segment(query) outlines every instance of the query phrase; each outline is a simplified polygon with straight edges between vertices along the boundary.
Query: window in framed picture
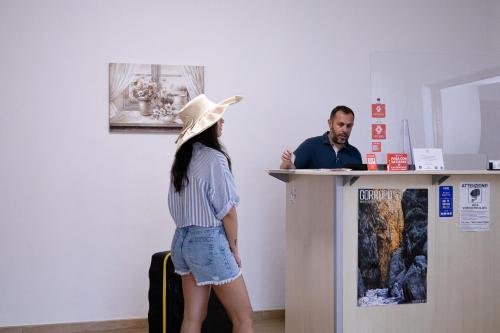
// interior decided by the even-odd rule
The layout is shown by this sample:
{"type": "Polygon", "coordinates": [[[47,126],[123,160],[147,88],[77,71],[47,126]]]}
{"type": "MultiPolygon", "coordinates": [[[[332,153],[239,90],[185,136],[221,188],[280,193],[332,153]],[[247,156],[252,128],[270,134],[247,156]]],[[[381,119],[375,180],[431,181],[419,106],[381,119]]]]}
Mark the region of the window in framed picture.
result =
{"type": "Polygon", "coordinates": [[[109,68],[109,131],[146,132],[179,132],[183,125],[176,113],[190,100],[200,94],[204,93],[204,66],[198,66],[110,63],[109,68]]]}

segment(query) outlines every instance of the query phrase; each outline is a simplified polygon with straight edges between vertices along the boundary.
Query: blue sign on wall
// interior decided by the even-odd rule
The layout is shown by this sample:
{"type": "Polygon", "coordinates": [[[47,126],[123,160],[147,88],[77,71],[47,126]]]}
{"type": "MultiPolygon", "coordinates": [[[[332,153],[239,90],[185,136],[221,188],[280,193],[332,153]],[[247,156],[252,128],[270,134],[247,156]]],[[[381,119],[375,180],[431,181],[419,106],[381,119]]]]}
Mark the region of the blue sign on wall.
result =
{"type": "Polygon", "coordinates": [[[439,186],[439,217],[453,217],[453,186],[439,186]]]}

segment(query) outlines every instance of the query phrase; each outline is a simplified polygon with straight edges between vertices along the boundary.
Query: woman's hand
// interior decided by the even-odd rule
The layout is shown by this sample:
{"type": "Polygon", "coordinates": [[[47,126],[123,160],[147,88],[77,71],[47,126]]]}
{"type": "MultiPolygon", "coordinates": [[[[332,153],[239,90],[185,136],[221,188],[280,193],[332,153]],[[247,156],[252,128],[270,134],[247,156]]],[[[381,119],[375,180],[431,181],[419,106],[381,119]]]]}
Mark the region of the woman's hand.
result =
{"type": "Polygon", "coordinates": [[[242,267],[241,260],[238,250],[234,251],[232,251],[234,257],[237,263],[240,268],[242,267]]]}
{"type": "Polygon", "coordinates": [[[232,207],[228,213],[223,219],[223,225],[225,230],[226,236],[228,240],[231,251],[239,267],[241,267],[241,259],[239,255],[237,234],[238,224],[237,215],[235,207],[232,207]]]}

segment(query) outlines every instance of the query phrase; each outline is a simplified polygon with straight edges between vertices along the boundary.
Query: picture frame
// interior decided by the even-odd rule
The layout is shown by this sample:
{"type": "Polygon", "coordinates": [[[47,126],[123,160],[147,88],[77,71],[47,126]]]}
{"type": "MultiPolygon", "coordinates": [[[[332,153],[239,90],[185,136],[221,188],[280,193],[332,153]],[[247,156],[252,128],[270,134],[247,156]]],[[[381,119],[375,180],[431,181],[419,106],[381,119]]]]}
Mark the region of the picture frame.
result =
{"type": "Polygon", "coordinates": [[[146,132],[179,133],[183,125],[177,114],[185,104],[198,95],[204,93],[204,66],[143,64],[109,63],[109,131],[114,132],[146,132]]]}

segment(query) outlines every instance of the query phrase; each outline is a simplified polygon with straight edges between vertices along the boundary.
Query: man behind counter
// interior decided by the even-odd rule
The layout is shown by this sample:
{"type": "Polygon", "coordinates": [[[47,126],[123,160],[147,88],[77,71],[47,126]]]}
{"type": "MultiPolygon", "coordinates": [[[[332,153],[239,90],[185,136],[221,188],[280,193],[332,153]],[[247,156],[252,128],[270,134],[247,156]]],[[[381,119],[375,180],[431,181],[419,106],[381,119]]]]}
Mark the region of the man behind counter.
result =
{"type": "Polygon", "coordinates": [[[361,164],[362,160],[361,155],[357,148],[349,144],[348,141],[354,122],[354,113],[349,107],[340,105],[335,107],[332,111],[328,120],[328,123],[330,131],[326,132],[321,136],[313,137],[305,140],[294,152],[295,159],[292,163],[292,152],[288,149],[284,151],[281,157],[280,169],[323,169],[343,168],[347,164],[361,164]]]}

